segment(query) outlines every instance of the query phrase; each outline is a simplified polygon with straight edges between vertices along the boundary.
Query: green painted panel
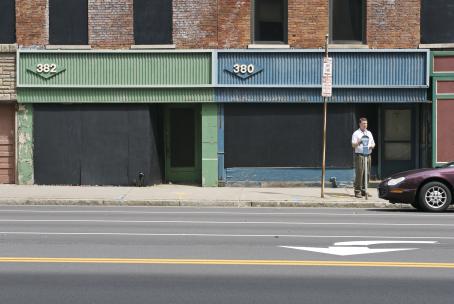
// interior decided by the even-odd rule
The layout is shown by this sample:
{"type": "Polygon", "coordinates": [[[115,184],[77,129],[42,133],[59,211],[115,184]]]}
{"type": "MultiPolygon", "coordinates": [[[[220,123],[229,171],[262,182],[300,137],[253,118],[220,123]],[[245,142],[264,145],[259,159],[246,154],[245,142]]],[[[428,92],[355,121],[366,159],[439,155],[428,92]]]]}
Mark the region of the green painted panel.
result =
{"type": "Polygon", "coordinates": [[[17,159],[17,168],[18,184],[33,184],[34,182],[33,151],[33,105],[23,105],[23,104],[19,106],[17,113],[17,159]]]}
{"type": "Polygon", "coordinates": [[[90,52],[62,53],[44,52],[21,52],[19,59],[19,85],[32,85],[45,87],[54,86],[143,86],[170,85],[211,85],[211,53],[196,52],[192,53],[173,53],[104,52],[98,53],[90,52]],[[49,71],[51,64],[55,64],[55,74],[49,71]],[[49,65],[49,66],[38,66],[38,64],[49,65]],[[37,69],[41,70],[39,74],[37,69]]]}
{"type": "Polygon", "coordinates": [[[18,88],[17,99],[19,103],[152,103],[161,103],[199,102],[214,102],[214,89],[210,88],[190,89],[185,88],[163,89],[79,89],[66,89],[58,88],[49,89],[35,88],[18,88]]]}
{"type": "Polygon", "coordinates": [[[214,187],[218,186],[218,138],[218,105],[214,104],[203,104],[202,107],[202,174],[202,186],[207,187],[214,187]]]}
{"type": "Polygon", "coordinates": [[[218,178],[217,174],[218,170],[218,163],[217,159],[213,160],[209,160],[203,159],[202,164],[202,186],[205,187],[217,187],[218,185],[218,178]]]}

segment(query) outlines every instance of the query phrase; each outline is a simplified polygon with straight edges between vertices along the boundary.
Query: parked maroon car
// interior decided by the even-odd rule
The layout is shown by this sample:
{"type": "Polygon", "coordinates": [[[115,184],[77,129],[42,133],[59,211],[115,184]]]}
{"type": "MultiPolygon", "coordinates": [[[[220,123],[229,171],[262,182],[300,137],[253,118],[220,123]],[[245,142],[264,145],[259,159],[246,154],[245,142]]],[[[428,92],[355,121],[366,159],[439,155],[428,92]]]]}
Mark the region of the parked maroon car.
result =
{"type": "Polygon", "coordinates": [[[436,168],[426,169],[419,169],[397,173],[386,179],[379,185],[378,189],[379,197],[383,199],[387,200],[391,203],[403,203],[410,204],[414,207],[422,211],[439,212],[446,210],[452,202],[452,197],[454,193],[454,162],[436,168]]]}

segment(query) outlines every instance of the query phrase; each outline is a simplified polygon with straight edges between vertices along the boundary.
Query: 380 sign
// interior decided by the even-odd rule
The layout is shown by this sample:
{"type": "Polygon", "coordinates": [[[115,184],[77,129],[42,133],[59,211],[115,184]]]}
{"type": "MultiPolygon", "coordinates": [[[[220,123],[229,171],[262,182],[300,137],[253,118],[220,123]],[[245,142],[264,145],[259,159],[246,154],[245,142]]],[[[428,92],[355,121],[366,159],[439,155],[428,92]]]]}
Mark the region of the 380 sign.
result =
{"type": "Polygon", "coordinates": [[[247,64],[249,65],[243,64],[234,64],[233,68],[233,72],[237,74],[253,74],[255,70],[255,66],[252,64],[247,64]]]}

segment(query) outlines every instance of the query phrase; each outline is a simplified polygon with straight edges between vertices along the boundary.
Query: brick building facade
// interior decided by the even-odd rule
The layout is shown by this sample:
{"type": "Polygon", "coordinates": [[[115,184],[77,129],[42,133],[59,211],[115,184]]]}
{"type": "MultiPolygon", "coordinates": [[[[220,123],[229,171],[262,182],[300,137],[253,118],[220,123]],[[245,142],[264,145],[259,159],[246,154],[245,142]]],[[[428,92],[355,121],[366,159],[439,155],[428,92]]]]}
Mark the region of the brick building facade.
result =
{"type": "MultiPolygon", "coordinates": [[[[54,155],[52,159],[46,159],[43,153],[34,156],[35,144],[39,147],[53,146],[52,138],[43,138],[48,121],[59,118],[51,116],[54,108],[62,108],[69,119],[76,112],[98,113],[107,124],[115,120],[117,107],[128,104],[126,111],[147,113],[142,121],[148,133],[156,135],[151,145],[160,155],[158,159],[135,159],[154,164],[157,174],[146,182],[182,180],[191,176],[190,182],[213,186],[219,183],[259,182],[253,178],[274,178],[277,182],[310,180],[317,176],[317,165],[309,160],[317,159],[313,151],[301,158],[293,158],[291,140],[284,129],[286,115],[293,112],[291,103],[296,103],[295,114],[308,115],[307,120],[316,122],[321,101],[319,91],[318,62],[328,32],[336,70],[342,71],[334,78],[333,100],[344,104],[332,106],[348,134],[358,115],[368,115],[380,146],[373,164],[373,174],[379,179],[398,169],[413,168],[425,165],[430,146],[427,123],[418,123],[431,115],[426,92],[428,88],[425,56],[428,51],[418,50],[423,35],[421,22],[434,14],[427,9],[427,0],[374,0],[354,1],[355,9],[346,10],[335,0],[174,0],[170,3],[166,0],[84,0],[70,2],[80,20],[65,18],[71,9],[53,0],[16,0],[15,33],[21,66],[17,99],[20,105],[17,120],[19,136],[17,160],[20,165],[18,179],[21,183],[47,181],[46,172],[40,172],[48,161],[64,159],[65,155],[54,155]],[[194,169],[193,173],[167,166],[174,154],[167,154],[168,128],[177,127],[178,120],[194,124],[193,134],[185,135],[194,138],[194,169]],[[244,134],[250,136],[253,147],[282,146],[278,156],[272,151],[257,154],[258,161],[240,158],[249,151],[238,152],[242,145],[235,145],[236,133],[239,142],[244,134]],[[407,119],[403,127],[408,134],[397,140],[388,140],[385,135],[387,119],[407,119]],[[41,72],[33,71],[33,64],[60,64],[56,76],[45,78],[41,72]],[[246,65],[249,75],[239,75],[234,65],[246,65]],[[233,124],[245,126],[255,121],[248,131],[232,128],[233,124]],[[261,125],[274,110],[275,121],[261,125]],[[263,132],[277,132],[264,139],[263,132]],[[201,113],[191,120],[188,113],[201,113]],[[104,79],[95,73],[108,73],[104,79]],[[66,25],[69,34],[63,40],[66,25]],[[351,25],[342,22],[350,17],[351,25]],[[269,144],[253,140],[270,140],[269,144]],[[94,105],[79,106],[82,102],[94,105]],[[34,133],[43,135],[34,139],[34,133]],[[182,104],[189,107],[181,111],[182,104]],[[396,165],[406,163],[405,168],[396,165]],[[59,16],[58,23],[53,18],[59,16]]],[[[332,160],[332,171],[348,180],[351,172],[350,157],[347,150],[346,156],[332,160]]],[[[108,151],[121,150],[123,143],[112,141],[108,150],[100,150],[99,162],[109,161],[108,151]]],[[[10,70],[11,56],[0,53],[0,76],[10,70]]],[[[289,123],[300,133],[310,126],[300,125],[297,117],[289,123]]],[[[93,123],[98,139],[106,138],[104,127],[93,123]]],[[[121,183],[136,181],[137,172],[116,173],[129,175],[121,183]]],[[[130,169],[135,160],[123,158],[115,166],[122,168],[124,161],[130,169]]],[[[0,95],[3,99],[15,100],[15,93],[3,91],[0,95]]],[[[0,78],[0,90],[14,83],[0,78]]],[[[84,164],[79,164],[72,171],[83,172],[84,164]]],[[[175,161],[183,163],[188,160],[181,155],[175,161]]],[[[344,147],[333,138],[331,145],[344,147]]],[[[92,182],[87,176],[78,179],[92,182]]],[[[318,142],[307,136],[308,142],[318,142]]]]}
{"type": "MultiPolygon", "coordinates": [[[[250,0],[227,0],[223,1],[211,0],[174,0],[173,5],[173,41],[177,48],[189,49],[194,48],[247,48],[251,43],[253,4],[250,0]]],[[[420,42],[420,21],[421,5],[419,0],[369,0],[367,3],[365,32],[367,36],[366,43],[369,48],[417,48],[420,42]]],[[[107,0],[88,0],[89,42],[92,48],[128,48],[134,44],[133,13],[133,1],[107,0]]],[[[304,1],[288,0],[288,43],[291,48],[319,48],[324,46],[325,34],[329,32],[329,0],[310,0],[304,1]]],[[[48,0],[18,0],[16,12],[17,18],[17,43],[21,46],[44,46],[48,44],[48,20],[49,4],[48,0]]]]}

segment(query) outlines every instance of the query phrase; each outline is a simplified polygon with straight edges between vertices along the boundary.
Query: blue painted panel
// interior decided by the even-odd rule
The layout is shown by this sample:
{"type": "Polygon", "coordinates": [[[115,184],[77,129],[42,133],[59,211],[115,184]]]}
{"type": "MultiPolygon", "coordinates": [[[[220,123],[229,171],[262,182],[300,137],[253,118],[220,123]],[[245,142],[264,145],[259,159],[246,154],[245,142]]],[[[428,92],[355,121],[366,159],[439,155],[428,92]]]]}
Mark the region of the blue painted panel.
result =
{"type": "MultiPolygon", "coordinates": [[[[258,102],[272,102],[295,103],[310,102],[312,103],[323,102],[320,89],[310,88],[288,89],[270,88],[215,88],[215,100],[218,102],[258,102]]],[[[413,103],[427,101],[427,90],[422,88],[404,89],[384,89],[333,89],[333,96],[328,102],[361,103],[377,103],[381,102],[386,103],[406,102],[413,103]]]]}
{"type": "MultiPolygon", "coordinates": [[[[321,168],[226,168],[226,182],[271,182],[269,181],[280,182],[284,181],[291,182],[320,182],[321,176],[321,168]]],[[[354,176],[354,169],[326,169],[326,179],[327,181],[332,177],[336,177],[336,180],[341,183],[352,183],[354,176]]]]}
{"type": "MultiPolygon", "coordinates": [[[[232,85],[287,85],[310,86],[321,85],[321,74],[323,53],[319,51],[309,52],[218,52],[218,83],[232,85]],[[242,78],[234,75],[231,71],[233,66],[237,64],[252,64],[264,70],[248,78],[242,78]]],[[[333,86],[385,86],[389,85],[396,86],[428,86],[427,79],[427,54],[423,52],[371,52],[353,52],[349,51],[343,52],[337,52],[329,53],[333,60],[333,86]]]]}

